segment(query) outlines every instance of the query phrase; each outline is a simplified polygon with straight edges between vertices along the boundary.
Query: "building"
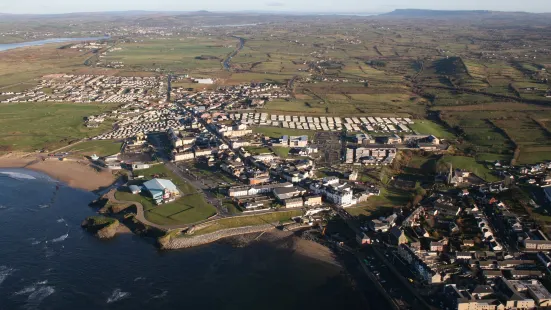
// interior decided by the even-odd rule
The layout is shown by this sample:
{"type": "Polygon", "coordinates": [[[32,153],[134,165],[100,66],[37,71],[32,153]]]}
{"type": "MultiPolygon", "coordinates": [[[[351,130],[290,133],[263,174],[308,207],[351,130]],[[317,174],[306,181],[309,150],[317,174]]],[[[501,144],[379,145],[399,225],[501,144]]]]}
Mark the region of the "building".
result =
{"type": "Polygon", "coordinates": [[[283,201],[287,199],[288,199],[300,196],[305,193],[305,190],[301,188],[297,187],[281,187],[279,188],[275,188],[273,191],[274,195],[278,200],[283,201]]]}
{"type": "Polygon", "coordinates": [[[148,164],[142,163],[136,162],[138,163],[133,163],[132,166],[132,170],[139,170],[146,169],[150,168],[150,165],[148,164]]]}
{"type": "Polygon", "coordinates": [[[154,200],[158,201],[169,200],[181,195],[180,192],[176,186],[172,181],[164,179],[160,179],[156,178],[148,181],[143,184],[144,189],[149,193],[154,200]]]}
{"type": "Polygon", "coordinates": [[[436,252],[442,252],[444,250],[444,246],[442,242],[438,242],[432,241],[430,244],[430,250],[436,252]]]}
{"type": "Polygon", "coordinates": [[[355,138],[354,136],[354,141],[358,144],[366,145],[367,144],[373,144],[375,143],[375,139],[371,136],[367,134],[363,133],[359,134],[356,134],[355,138]]]}
{"type": "Polygon", "coordinates": [[[388,222],[378,219],[374,219],[368,222],[368,226],[372,231],[379,232],[386,232],[390,229],[390,225],[388,222]]]}
{"type": "Polygon", "coordinates": [[[496,280],[496,293],[498,297],[504,304],[507,309],[531,309],[535,307],[535,301],[527,296],[523,294],[524,287],[520,282],[510,281],[502,277],[496,280]]]}
{"type": "Polygon", "coordinates": [[[322,200],[322,196],[318,195],[312,195],[314,196],[309,196],[304,198],[304,202],[305,206],[310,206],[310,207],[314,206],[318,206],[323,204],[322,200]]]}
{"type": "Polygon", "coordinates": [[[357,234],[356,236],[356,240],[358,243],[358,244],[363,246],[364,245],[371,244],[371,238],[366,235],[366,234],[362,232],[361,234],[357,234]]]}
{"type": "Polygon", "coordinates": [[[397,226],[393,226],[389,231],[389,234],[390,242],[396,246],[407,243],[408,239],[404,231],[397,226]]]}
{"type": "Polygon", "coordinates": [[[524,242],[524,246],[526,250],[531,251],[546,251],[551,250],[551,241],[549,240],[537,240],[525,239],[524,242]]]}
{"type": "Polygon", "coordinates": [[[191,160],[195,158],[195,156],[194,152],[180,152],[182,153],[173,152],[172,155],[173,161],[178,162],[178,161],[182,161],[191,160]]]}
{"type": "Polygon", "coordinates": [[[285,207],[286,208],[298,208],[303,206],[303,199],[300,197],[296,198],[291,198],[283,200],[283,204],[285,207]]]}
{"type": "Polygon", "coordinates": [[[279,139],[279,143],[281,146],[296,147],[306,147],[308,143],[308,137],[307,135],[297,136],[292,136],[284,135],[279,139]]]}
{"type": "Polygon", "coordinates": [[[134,194],[139,194],[141,191],[140,187],[139,187],[135,185],[130,185],[128,188],[131,193],[134,194]]]}
{"type": "Polygon", "coordinates": [[[523,293],[532,298],[535,302],[535,306],[540,307],[551,307],[551,294],[542,284],[542,283],[536,280],[509,280],[509,283],[515,288],[518,293],[523,293]]]}

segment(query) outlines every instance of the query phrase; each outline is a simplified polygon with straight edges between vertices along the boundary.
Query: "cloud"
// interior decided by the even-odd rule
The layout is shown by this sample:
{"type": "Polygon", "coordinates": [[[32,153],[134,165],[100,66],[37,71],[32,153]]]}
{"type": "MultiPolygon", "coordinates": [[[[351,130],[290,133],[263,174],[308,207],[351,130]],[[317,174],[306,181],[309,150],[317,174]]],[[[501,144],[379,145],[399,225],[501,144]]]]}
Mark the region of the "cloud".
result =
{"type": "Polygon", "coordinates": [[[270,2],[266,3],[267,6],[276,7],[280,7],[285,6],[285,4],[281,2],[270,2]]]}

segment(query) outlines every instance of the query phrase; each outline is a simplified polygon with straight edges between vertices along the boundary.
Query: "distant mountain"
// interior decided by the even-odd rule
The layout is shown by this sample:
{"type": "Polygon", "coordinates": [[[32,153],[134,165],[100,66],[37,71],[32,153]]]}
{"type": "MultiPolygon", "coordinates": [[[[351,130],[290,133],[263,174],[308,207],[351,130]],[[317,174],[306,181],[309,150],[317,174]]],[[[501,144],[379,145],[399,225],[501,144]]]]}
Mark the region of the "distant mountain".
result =
{"type": "Polygon", "coordinates": [[[393,16],[416,17],[431,17],[454,16],[469,16],[490,15],[494,13],[499,13],[499,12],[483,10],[436,10],[414,9],[397,9],[391,12],[380,15],[383,16],[393,16]]]}

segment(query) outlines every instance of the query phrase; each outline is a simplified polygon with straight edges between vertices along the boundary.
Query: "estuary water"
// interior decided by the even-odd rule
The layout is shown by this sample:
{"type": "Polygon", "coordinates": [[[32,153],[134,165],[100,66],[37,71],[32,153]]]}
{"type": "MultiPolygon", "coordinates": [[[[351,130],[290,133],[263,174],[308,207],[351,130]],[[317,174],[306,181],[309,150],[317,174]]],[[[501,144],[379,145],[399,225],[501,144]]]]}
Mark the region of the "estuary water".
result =
{"type": "Polygon", "coordinates": [[[86,37],[84,38],[54,38],[42,40],[34,41],[22,42],[16,43],[0,44],[0,51],[4,51],[21,47],[36,46],[53,43],[64,43],[68,42],[89,41],[95,41],[103,39],[107,39],[110,37],[86,37]]]}
{"type": "Polygon", "coordinates": [[[40,173],[22,169],[0,169],[0,310],[25,309],[200,309],[348,309],[366,309],[365,302],[351,286],[340,268],[301,255],[269,243],[256,242],[244,247],[237,247],[226,241],[191,249],[167,252],[159,252],[149,240],[130,234],[122,234],[109,241],[99,240],[82,230],[79,225],[85,217],[96,213],[86,205],[95,198],[95,194],[65,186],[40,173]]]}

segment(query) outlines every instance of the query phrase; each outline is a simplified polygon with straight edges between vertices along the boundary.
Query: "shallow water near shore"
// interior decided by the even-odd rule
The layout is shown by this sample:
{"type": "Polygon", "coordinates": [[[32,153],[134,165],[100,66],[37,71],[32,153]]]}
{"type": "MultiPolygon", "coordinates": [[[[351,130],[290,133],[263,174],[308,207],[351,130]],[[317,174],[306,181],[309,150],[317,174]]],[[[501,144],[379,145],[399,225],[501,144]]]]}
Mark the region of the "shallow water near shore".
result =
{"type": "Polygon", "coordinates": [[[85,217],[96,213],[86,205],[96,197],[93,193],[71,188],[40,173],[22,169],[0,169],[0,309],[171,309],[175,308],[230,309],[301,309],[313,307],[319,309],[365,309],[362,299],[351,287],[339,267],[300,254],[280,244],[276,246],[272,242],[253,242],[243,247],[237,247],[226,241],[190,249],[167,252],[159,252],[150,241],[131,234],[122,234],[109,241],[99,240],[82,230],[79,225],[85,217]]]}

